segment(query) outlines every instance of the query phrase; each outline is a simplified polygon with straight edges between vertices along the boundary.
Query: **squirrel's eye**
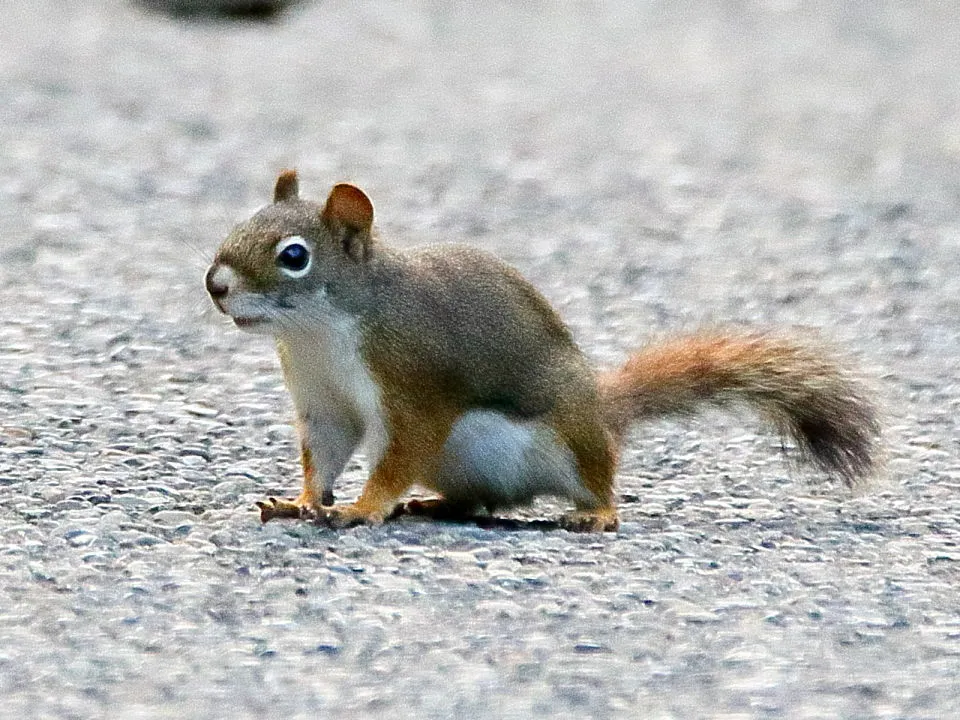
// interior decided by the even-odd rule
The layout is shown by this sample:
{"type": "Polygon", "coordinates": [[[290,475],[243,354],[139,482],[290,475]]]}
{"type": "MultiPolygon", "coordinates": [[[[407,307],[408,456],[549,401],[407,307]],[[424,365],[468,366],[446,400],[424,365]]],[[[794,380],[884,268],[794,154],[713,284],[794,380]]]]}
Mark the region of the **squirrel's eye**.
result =
{"type": "Polygon", "coordinates": [[[305,276],[309,270],[311,262],[310,252],[302,237],[298,236],[291,236],[281,241],[276,248],[276,262],[279,268],[287,275],[295,278],[305,276]]]}

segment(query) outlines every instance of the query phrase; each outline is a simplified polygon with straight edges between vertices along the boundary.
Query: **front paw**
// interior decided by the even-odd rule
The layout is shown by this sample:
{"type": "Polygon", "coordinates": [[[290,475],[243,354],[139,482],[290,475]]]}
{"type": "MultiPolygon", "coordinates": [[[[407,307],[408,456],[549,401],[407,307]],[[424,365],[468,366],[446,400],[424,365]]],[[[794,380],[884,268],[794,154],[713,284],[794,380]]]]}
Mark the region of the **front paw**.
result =
{"type": "Polygon", "coordinates": [[[290,500],[270,497],[263,501],[259,501],[254,504],[259,508],[261,522],[266,523],[272,519],[281,518],[306,519],[313,519],[317,513],[309,506],[301,503],[300,499],[290,500]]]}
{"type": "Polygon", "coordinates": [[[314,520],[319,524],[335,529],[339,529],[361,525],[380,525],[385,521],[385,515],[381,512],[373,512],[359,507],[355,504],[341,505],[329,507],[321,507],[314,520]]]}

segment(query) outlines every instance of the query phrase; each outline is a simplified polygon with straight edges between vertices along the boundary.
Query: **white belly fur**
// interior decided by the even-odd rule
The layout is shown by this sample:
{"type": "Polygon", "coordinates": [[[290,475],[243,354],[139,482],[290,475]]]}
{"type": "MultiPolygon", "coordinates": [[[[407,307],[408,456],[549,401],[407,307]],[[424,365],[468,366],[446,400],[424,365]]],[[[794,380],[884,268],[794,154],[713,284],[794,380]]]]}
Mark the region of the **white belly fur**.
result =
{"type": "Polygon", "coordinates": [[[491,510],[524,504],[540,495],[552,495],[572,499],[580,508],[596,505],[596,499],[582,484],[573,453],[560,442],[551,428],[539,421],[517,421],[495,411],[475,410],[463,414],[455,424],[444,448],[444,455],[439,472],[433,483],[433,488],[448,500],[491,510]]]}

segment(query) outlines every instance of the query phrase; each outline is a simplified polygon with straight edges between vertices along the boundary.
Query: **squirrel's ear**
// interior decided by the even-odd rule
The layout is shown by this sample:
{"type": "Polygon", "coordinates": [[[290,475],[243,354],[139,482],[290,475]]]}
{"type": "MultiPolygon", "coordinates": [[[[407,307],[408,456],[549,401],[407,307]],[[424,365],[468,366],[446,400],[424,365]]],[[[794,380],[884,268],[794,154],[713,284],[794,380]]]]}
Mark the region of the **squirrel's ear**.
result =
{"type": "Polygon", "coordinates": [[[281,172],[277,179],[274,191],[274,203],[297,199],[299,195],[299,185],[296,170],[292,170],[288,169],[281,172]]]}
{"type": "Polygon", "coordinates": [[[342,183],[333,186],[322,213],[322,218],[327,226],[341,242],[346,253],[357,262],[366,259],[371,241],[373,218],[373,206],[368,197],[358,188],[349,184],[342,183]]]}

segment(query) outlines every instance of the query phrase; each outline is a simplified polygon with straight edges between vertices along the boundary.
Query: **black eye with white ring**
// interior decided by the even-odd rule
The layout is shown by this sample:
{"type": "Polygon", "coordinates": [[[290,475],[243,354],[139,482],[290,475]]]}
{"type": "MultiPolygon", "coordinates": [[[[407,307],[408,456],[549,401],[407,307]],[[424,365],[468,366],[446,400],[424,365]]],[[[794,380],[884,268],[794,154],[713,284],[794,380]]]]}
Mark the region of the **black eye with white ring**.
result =
{"type": "Polygon", "coordinates": [[[278,243],[275,250],[276,263],[281,272],[292,278],[299,278],[304,276],[309,272],[311,264],[311,253],[304,239],[297,235],[285,238],[278,243]]]}

